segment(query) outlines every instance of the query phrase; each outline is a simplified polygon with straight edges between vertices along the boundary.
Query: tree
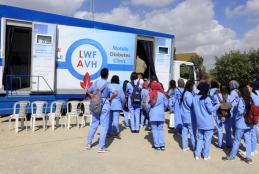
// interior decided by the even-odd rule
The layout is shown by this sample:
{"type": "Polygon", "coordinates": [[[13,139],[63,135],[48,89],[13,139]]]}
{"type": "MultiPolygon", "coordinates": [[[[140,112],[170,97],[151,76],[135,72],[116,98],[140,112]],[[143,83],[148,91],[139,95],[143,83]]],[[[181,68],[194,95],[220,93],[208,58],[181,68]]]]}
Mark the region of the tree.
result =
{"type": "Polygon", "coordinates": [[[192,62],[193,63],[195,67],[198,80],[207,79],[208,77],[208,72],[207,74],[206,69],[203,65],[203,61],[204,61],[203,57],[196,55],[194,56],[192,56],[190,62],[192,62]]]}
{"type": "Polygon", "coordinates": [[[255,79],[259,77],[259,50],[252,50],[248,52],[232,51],[228,53],[219,58],[217,56],[216,59],[215,67],[211,72],[212,76],[218,81],[223,84],[227,84],[232,80],[237,80],[240,84],[242,86],[246,85],[251,82],[255,79]]]}

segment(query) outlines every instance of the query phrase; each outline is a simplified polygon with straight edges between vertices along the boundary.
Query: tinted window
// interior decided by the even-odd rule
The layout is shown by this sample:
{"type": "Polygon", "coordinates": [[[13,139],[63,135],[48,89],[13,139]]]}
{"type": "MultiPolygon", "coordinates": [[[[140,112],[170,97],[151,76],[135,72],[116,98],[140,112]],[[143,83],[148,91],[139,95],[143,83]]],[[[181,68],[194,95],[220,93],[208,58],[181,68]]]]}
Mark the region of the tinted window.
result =
{"type": "Polygon", "coordinates": [[[180,64],[180,77],[186,79],[194,80],[194,71],[193,66],[189,66],[189,65],[182,64],[181,66],[180,64]]]}

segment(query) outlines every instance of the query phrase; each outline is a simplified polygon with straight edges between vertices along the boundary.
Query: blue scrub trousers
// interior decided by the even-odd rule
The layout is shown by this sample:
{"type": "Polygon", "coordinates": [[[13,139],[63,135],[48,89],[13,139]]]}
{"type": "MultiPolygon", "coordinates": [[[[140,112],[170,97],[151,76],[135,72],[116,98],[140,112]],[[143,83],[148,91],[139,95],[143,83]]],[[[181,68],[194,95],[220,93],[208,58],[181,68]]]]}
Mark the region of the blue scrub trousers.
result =
{"type": "Polygon", "coordinates": [[[227,118],[224,123],[221,121],[218,116],[214,119],[216,120],[216,125],[218,136],[218,145],[221,149],[223,146],[223,126],[225,127],[226,135],[226,146],[228,147],[232,147],[231,126],[232,122],[231,124],[231,118],[227,118]]]}
{"type": "Polygon", "coordinates": [[[175,119],[174,117],[174,123],[175,127],[179,134],[180,133],[182,132],[182,123],[183,125],[181,116],[180,111],[180,107],[179,106],[175,106],[174,115],[175,119]]]}
{"type": "Polygon", "coordinates": [[[109,125],[108,134],[115,135],[119,135],[119,121],[120,111],[110,111],[109,125]]]}
{"type": "Polygon", "coordinates": [[[165,146],[164,135],[164,127],[163,129],[164,122],[162,121],[152,121],[150,122],[151,126],[152,133],[153,139],[153,146],[156,148],[164,147],[165,146]]]}
{"type": "Polygon", "coordinates": [[[257,134],[256,132],[257,140],[257,144],[259,144],[259,123],[257,126],[257,134]]]}
{"type": "Polygon", "coordinates": [[[140,108],[132,108],[134,107],[130,108],[130,118],[131,130],[134,131],[139,131],[140,123],[140,108]]]}
{"type": "Polygon", "coordinates": [[[256,133],[257,131],[257,125],[253,125],[252,127],[251,134],[251,139],[252,147],[251,152],[255,152],[256,151],[257,141],[256,133]]]}
{"type": "Polygon", "coordinates": [[[87,144],[91,145],[94,138],[94,136],[97,130],[99,123],[100,125],[100,130],[99,145],[99,149],[104,149],[105,147],[105,143],[108,129],[109,125],[109,117],[110,113],[109,109],[103,109],[101,115],[92,115],[92,122],[90,126],[90,128],[87,139],[87,144]]]}
{"type": "Polygon", "coordinates": [[[235,130],[235,134],[233,143],[233,147],[231,151],[230,156],[235,158],[237,154],[240,144],[242,138],[244,135],[244,138],[246,146],[246,156],[247,158],[251,158],[251,129],[242,129],[236,128],[235,130]]]}
{"type": "Polygon", "coordinates": [[[128,127],[129,127],[129,112],[124,110],[123,112],[124,114],[124,118],[125,126],[128,127]]]}
{"type": "Polygon", "coordinates": [[[203,150],[203,154],[204,158],[208,158],[210,155],[210,149],[213,133],[213,129],[211,130],[206,130],[198,129],[198,134],[196,148],[195,153],[195,157],[199,157],[200,159],[201,155],[202,150],[203,150]]]}
{"type": "Polygon", "coordinates": [[[184,149],[189,147],[188,138],[188,134],[190,134],[191,144],[192,142],[192,147],[195,151],[195,140],[194,133],[192,128],[192,124],[190,122],[189,124],[185,123],[184,123],[182,127],[182,148],[184,149]]]}

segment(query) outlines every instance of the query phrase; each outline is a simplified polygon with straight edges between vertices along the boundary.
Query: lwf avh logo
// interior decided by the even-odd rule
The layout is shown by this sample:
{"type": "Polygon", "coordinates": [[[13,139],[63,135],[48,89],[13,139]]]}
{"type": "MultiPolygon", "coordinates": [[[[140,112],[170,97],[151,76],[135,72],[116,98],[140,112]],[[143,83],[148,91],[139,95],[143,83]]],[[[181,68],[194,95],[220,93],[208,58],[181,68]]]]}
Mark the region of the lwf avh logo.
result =
{"type": "Polygon", "coordinates": [[[101,45],[101,44],[93,40],[89,39],[83,39],[75,42],[70,46],[67,52],[66,59],[67,57],[67,63],[69,68],[68,68],[72,75],[77,78],[77,79],[82,80],[87,71],[90,75],[92,80],[93,80],[99,77],[99,71],[100,71],[102,67],[106,67],[107,65],[107,55],[104,49],[101,45]]]}

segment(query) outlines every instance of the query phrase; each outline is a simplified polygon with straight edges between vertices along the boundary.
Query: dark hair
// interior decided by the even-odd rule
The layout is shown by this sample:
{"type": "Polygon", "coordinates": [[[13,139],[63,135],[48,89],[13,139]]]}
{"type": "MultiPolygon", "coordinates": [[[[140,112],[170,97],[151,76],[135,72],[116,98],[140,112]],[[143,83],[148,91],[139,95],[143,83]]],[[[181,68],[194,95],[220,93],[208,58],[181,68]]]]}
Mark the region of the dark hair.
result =
{"type": "Polygon", "coordinates": [[[229,89],[227,85],[223,84],[221,84],[220,88],[220,92],[224,95],[225,94],[229,94],[229,89]]]}
{"type": "Polygon", "coordinates": [[[212,80],[210,84],[210,88],[219,88],[219,85],[217,81],[213,80],[212,80]]]}
{"type": "Polygon", "coordinates": [[[203,100],[207,98],[209,90],[209,84],[205,82],[201,82],[201,84],[200,82],[197,88],[199,90],[199,94],[197,95],[201,95],[200,101],[201,100],[203,100]]]}
{"type": "Polygon", "coordinates": [[[129,82],[130,81],[126,80],[123,82],[123,91],[126,92],[126,89],[127,85],[129,82]]]}
{"type": "Polygon", "coordinates": [[[115,75],[113,77],[112,75],[111,82],[113,84],[119,84],[120,83],[119,80],[119,76],[115,75]]]}
{"type": "Polygon", "coordinates": [[[245,86],[246,87],[243,87],[239,89],[240,95],[243,99],[245,103],[246,112],[247,111],[249,112],[251,109],[252,101],[249,89],[245,86]]]}
{"type": "Polygon", "coordinates": [[[102,69],[100,75],[101,73],[101,78],[103,79],[107,79],[109,74],[109,70],[106,68],[104,68],[102,69]]]}
{"type": "Polygon", "coordinates": [[[137,79],[138,77],[136,72],[132,72],[130,78],[131,81],[133,81],[137,79]]]}
{"type": "Polygon", "coordinates": [[[184,95],[186,91],[191,92],[192,92],[194,84],[195,83],[191,80],[188,80],[186,84],[185,85],[183,93],[182,92],[180,103],[184,102],[183,101],[184,95]]]}
{"type": "Polygon", "coordinates": [[[169,91],[171,89],[175,89],[176,87],[176,81],[174,80],[170,80],[169,85],[169,91]]]}

